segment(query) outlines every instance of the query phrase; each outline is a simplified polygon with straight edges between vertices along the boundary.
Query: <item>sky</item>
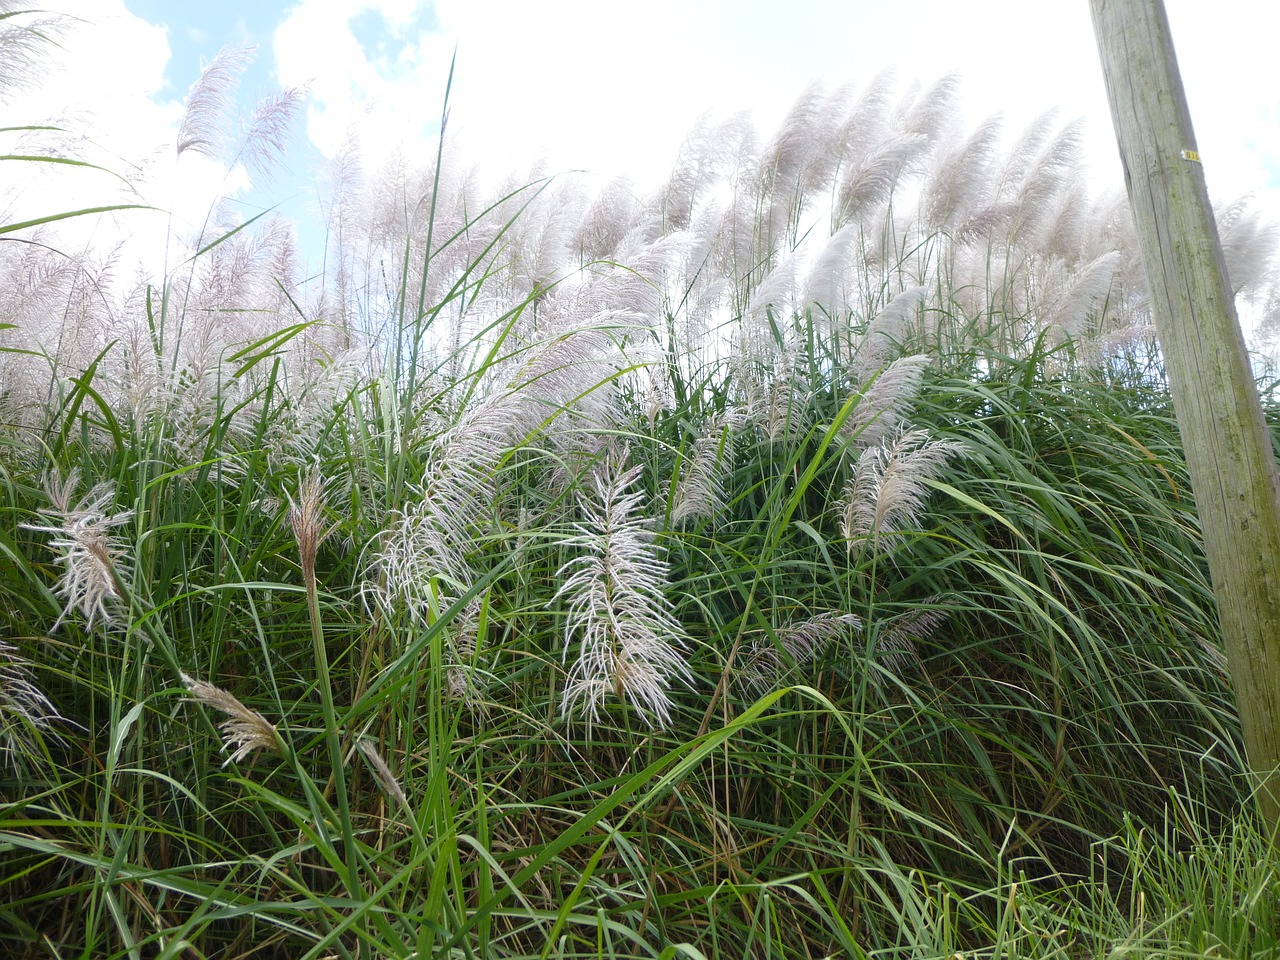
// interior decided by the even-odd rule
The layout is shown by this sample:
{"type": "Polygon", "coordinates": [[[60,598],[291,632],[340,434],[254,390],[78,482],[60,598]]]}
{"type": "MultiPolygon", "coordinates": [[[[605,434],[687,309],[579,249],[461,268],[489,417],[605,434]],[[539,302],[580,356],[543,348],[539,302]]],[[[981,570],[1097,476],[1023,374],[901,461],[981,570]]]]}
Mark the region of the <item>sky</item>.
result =
{"type": "MultiPolygon", "coordinates": [[[[811,81],[862,88],[887,67],[894,69],[901,91],[955,72],[968,125],[1000,112],[1012,137],[1047,109],[1084,122],[1083,160],[1095,189],[1123,188],[1087,2],[1083,0],[790,0],[784,5],[774,0],[647,0],[642,4],[573,0],[215,0],[42,0],[39,6],[81,18],[61,34],[62,62],[0,111],[0,127],[50,118],[91,120],[93,158],[122,173],[141,163],[155,191],[147,200],[173,209],[176,220],[197,225],[215,196],[236,195],[249,215],[269,201],[285,215],[305,220],[317,207],[317,169],[353,135],[368,170],[398,152],[415,161],[434,156],[446,86],[449,90],[449,130],[464,161],[495,177],[576,169],[656,188],[697,118],[750,111],[766,136],[811,81]],[[175,162],[173,146],[184,98],[203,66],[228,44],[252,44],[257,54],[240,87],[246,111],[256,99],[286,86],[305,86],[309,100],[288,164],[273,183],[250,187],[250,174],[189,153],[175,162]]],[[[1280,5],[1244,0],[1165,0],[1211,196],[1225,202],[1250,193],[1280,222],[1280,86],[1274,79],[1274,38],[1280,35],[1280,5]]],[[[100,184],[85,176],[55,188],[68,203],[94,200],[100,184]]],[[[50,194],[45,188],[28,198],[44,204],[50,194]]]]}

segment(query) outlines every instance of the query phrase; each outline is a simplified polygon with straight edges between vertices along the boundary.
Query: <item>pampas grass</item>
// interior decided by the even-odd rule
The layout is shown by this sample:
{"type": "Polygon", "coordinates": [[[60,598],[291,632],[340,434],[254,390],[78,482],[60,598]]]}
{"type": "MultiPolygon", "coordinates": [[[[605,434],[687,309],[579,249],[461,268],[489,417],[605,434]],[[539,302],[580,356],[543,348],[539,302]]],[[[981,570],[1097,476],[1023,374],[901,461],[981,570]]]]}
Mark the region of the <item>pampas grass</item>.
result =
{"type": "MultiPolygon", "coordinates": [[[[1156,351],[1140,337],[1148,312],[1124,205],[1081,195],[1075,132],[1046,118],[1006,148],[995,122],[959,129],[952,81],[903,91],[886,75],[862,91],[808,88],[776,135],[759,134],[745,116],[699,125],[656,194],[568,175],[485,185],[444,140],[433,163],[361,167],[350,149],[326,175],[329,240],[323,276],[312,276],[288,223],[211,209],[181,270],[163,266],[118,296],[110,261],[58,258],[36,244],[0,244],[0,408],[21,427],[0,443],[0,631],[34,641],[0,642],[0,711],[16,763],[0,771],[0,936],[9,952],[88,956],[529,957],[1090,955],[1156,942],[1191,901],[1165,878],[1205,878],[1231,892],[1235,952],[1269,948],[1264,875],[1238,865],[1267,843],[1245,811],[1243,762],[1189,490],[1156,351]],[[1178,859],[1188,842],[1222,854],[1220,869],[1178,859]],[[1141,925],[1125,899],[1145,894],[1141,925]],[[170,703],[177,685],[200,710],[170,703]]],[[[245,55],[231,51],[192,88],[178,146],[231,167],[281,156],[298,94],[284,91],[243,125],[226,108],[245,55]]],[[[1271,297],[1265,230],[1239,208],[1228,218],[1257,268],[1241,272],[1241,296],[1271,297]]]]}
{"type": "Polygon", "coordinates": [[[884,438],[879,444],[865,449],[858,458],[854,472],[837,507],[841,533],[851,550],[861,547],[865,541],[876,541],[883,549],[892,546],[918,525],[927,493],[927,482],[942,470],[949,458],[961,452],[964,447],[955,441],[930,439],[924,430],[899,430],[896,435],[884,438]]]}
{"type": "Polygon", "coordinates": [[[223,764],[240,763],[257,750],[280,752],[280,744],[275,726],[259,713],[249,708],[233,695],[210,683],[189,677],[183,674],[182,679],[190,694],[190,702],[201,704],[225,715],[226,719],[219,724],[224,736],[223,750],[229,754],[223,764]]]}
{"type": "Polygon", "coordinates": [[[693,441],[689,455],[683,461],[677,482],[671,492],[668,514],[668,522],[674,526],[680,526],[694,519],[714,517],[725,505],[724,464],[732,460],[732,442],[742,416],[735,411],[729,411],[724,414],[713,418],[703,427],[702,434],[693,441]]]}
{"type": "Polygon", "coordinates": [[[51,632],[74,611],[81,612],[89,629],[97,622],[109,626],[120,622],[118,606],[123,600],[128,571],[124,548],[109,532],[133,519],[131,510],[109,513],[107,507],[116,499],[113,485],[106,481],[100,483],[77,501],[75,492],[80,483],[78,470],[73,470],[64,478],[47,478],[46,491],[51,505],[43,511],[56,524],[23,524],[25,529],[53,535],[46,546],[55,552],[62,571],[54,591],[65,600],[64,610],[51,632]]]}
{"type": "Polygon", "coordinates": [[[37,684],[31,670],[31,663],[21,655],[16,647],[0,640],[0,760],[16,771],[41,756],[44,738],[59,740],[54,728],[64,721],[53,704],[37,684]]]}
{"type": "Polygon", "coordinates": [[[860,385],[857,404],[843,428],[844,436],[860,451],[877,445],[900,429],[922,385],[925,373],[932,361],[928,355],[916,354],[897,358],[882,369],[871,374],[866,382],[860,385]]]}
{"type": "Polygon", "coordinates": [[[672,680],[688,681],[692,678],[680,649],[687,644],[666,594],[667,567],[649,522],[640,511],[643,494],[633,489],[639,478],[639,466],[625,467],[620,458],[606,458],[593,476],[594,489],[578,499],[583,521],[575,525],[576,534],[564,540],[564,546],[577,553],[557,572],[561,585],[555,596],[567,604],[564,634],[564,659],[571,660],[561,706],[567,714],[582,706],[590,723],[599,721],[601,708],[609,694],[632,703],[646,723],[664,725],[671,722],[672,701],[668,692],[672,680]]]}
{"type": "Polygon", "coordinates": [[[757,692],[763,692],[776,687],[785,679],[789,668],[803,665],[815,659],[838,637],[860,630],[863,626],[861,618],[854,614],[833,612],[827,612],[777,629],[776,643],[766,639],[756,640],[748,650],[741,669],[741,681],[757,692]]]}
{"type": "Polygon", "coordinates": [[[12,101],[27,83],[33,82],[39,71],[48,68],[47,57],[48,46],[64,23],[63,18],[45,15],[41,8],[28,6],[20,0],[0,0],[0,103],[12,101]]]}

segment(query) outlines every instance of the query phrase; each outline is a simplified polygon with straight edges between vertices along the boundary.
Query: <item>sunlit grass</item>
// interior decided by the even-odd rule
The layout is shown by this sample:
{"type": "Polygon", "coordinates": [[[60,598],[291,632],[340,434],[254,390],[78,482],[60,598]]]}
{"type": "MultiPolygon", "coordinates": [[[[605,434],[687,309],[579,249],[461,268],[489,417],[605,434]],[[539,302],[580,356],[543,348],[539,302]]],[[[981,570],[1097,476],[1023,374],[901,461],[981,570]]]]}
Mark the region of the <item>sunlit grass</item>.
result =
{"type": "MultiPolygon", "coordinates": [[[[1023,236],[1046,237],[1070,191],[1068,139],[1037,136],[992,177],[1017,186],[1011,197],[939,198],[952,152],[924,148],[950,96],[945,86],[895,112],[871,97],[849,115],[897,127],[880,155],[792,155],[817,114],[844,106],[813,93],[782,136],[751,154],[741,130],[689,147],[720,164],[737,144],[741,205],[721,211],[683,167],[650,206],[605,193],[591,206],[553,182],[507,188],[479,203],[441,157],[425,175],[397,169],[372,184],[365,216],[338,197],[334,269],[320,298],[287,281],[281,236],[245,228],[198,240],[184,269],[155,277],[87,354],[35,337],[37,299],[22,300],[0,358],[0,407],[12,423],[0,460],[0,952],[19,957],[1016,957],[1274,955],[1280,929],[1274,850],[1253,819],[1193,505],[1158,356],[1143,339],[1107,340],[1139,308],[1130,277],[1116,310],[1093,291],[1103,251],[1053,262],[1072,279],[1043,302],[1045,252],[1023,236]],[[822,195],[837,221],[801,297],[785,255],[822,195]],[[1021,198],[1025,218],[988,223],[996,206],[1021,198]],[[921,195],[919,210],[893,206],[901,178],[921,195]],[[966,283],[982,251],[983,290],[966,283]]],[[[0,260],[0,275],[27,294],[19,268],[0,260]]]]}

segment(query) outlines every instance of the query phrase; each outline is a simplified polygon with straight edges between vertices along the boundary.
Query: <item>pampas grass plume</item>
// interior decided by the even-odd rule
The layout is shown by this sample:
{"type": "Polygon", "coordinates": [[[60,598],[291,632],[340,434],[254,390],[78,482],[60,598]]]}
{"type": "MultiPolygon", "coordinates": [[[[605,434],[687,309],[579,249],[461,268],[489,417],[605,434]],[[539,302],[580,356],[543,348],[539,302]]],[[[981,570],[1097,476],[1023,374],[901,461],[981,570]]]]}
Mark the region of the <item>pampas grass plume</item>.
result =
{"type": "Polygon", "coordinates": [[[754,643],[748,652],[741,674],[741,681],[756,691],[766,690],[773,686],[791,665],[800,666],[816,658],[832,640],[847,632],[862,629],[862,620],[857,615],[832,611],[827,611],[777,629],[777,644],[764,640],[754,643]],[[791,663],[784,658],[784,653],[791,663]]]}
{"type": "Polygon", "coordinates": [[[253,48],[242,46],[232,46],[222,49],[205,68],[188,93],[186,108],[178,133],[177,152],[179,156],[188,150],[220,161],[225,138],[226,125],[233,108],[240,76],[252,60],[253,48]]]}
{"type": "Polygon", "coordinates": [[[402,806],[408,807],[408,799],[402,787],[376,745],[372,740],[362,738],[357,741],[356,747],[369,765],[375,779],[386,794],[402,806]]]}
{"type": "Polygon", "coordinates": [[[58,480],[51,477],[46,481],[46,491],[52,506],[43,512],[59,521],[51,525],[23,524],[23,528],[54,535],[47,546],[60,554],[56,560],[64,568],[54,592],[65,599],[65,607],[53,629],[77,608],[84,615],[87,628],[100,621],[111,625],[116,619],[114,606],[120,602],[127,569],[123,556],[123,549],[108,535],[111,529],[126,523],[132,518],[132,510],[107,514],[107,506],[114,498],[114,490],[109,483],[98,484],[83,498],[72,506],[71,499],[79,481],[78,471],[72,470],[64,479],[58,480]]]}
{"type": "Polygon", "coordinates": [[[931,440],[927,432],[920,430],[906,430],[863,452],[858,461],[853,476],[846,486],[840,505],[840,529],[851,550],[865,541],[878,540],[884,547],[895,543],[903,532],[917,527],[927,491],[926,481],[936,476],[950,457],[964,449],[957,441],[931,440]]]}
{"type": "Polygon", "coordinates": [[[226,715],[227,719],[219,725],[224,735],[223,749],[231,752],[223,765],[238,763],[258,749],[280,752],[280,743],[275,726],[258,713],[249,708],[233,695],[211,683],[193,678],[184,673],[181,677],[190,694],[188,700],[209,707],[226,715]]]}
{"type": "Polygon", "coordinates": [[[594,487],[578,497],[585,522],[576,526],[577,533],[565,542],[579,553],[561,567],[558,575],[563,582],[555,597],[568,600],[565,630],[565,658],[576,639],[578,646],[561,701],[566,714],[582,703],[591,722],[598,719],[600,707],[610,693],[631,703],[649,724],[668,725],[672,703],[667,692],[672,679],[689,679],[691,675],[679,650],[684,645],[683,632],[664,593],[668,568],[648,519],[639,514],[643,494],[633,489],[640,476],[640,467],[623,468],[620,458],[608,457],[593,479],[594,487]]]}
{"type": "Polygon", "coordinates": [[[876,446],[899,429],[910,405],[919,393],[925,371],[932,361],[925,355],[913,355],[899,358],[889,365],[864,387],[862,395],[843,427],[843,435],[862,450],[876,446]]]}
{"type": "Polygon", "coordinates": [[[53,723],[64,720],[47,697],[34,681],[29,662],[19,655],[16,647],[0,639],[0,760],[5,760],[16,769],[21,758],[33,756],[37,751],[37,736],[51,730],[53,723]]]}

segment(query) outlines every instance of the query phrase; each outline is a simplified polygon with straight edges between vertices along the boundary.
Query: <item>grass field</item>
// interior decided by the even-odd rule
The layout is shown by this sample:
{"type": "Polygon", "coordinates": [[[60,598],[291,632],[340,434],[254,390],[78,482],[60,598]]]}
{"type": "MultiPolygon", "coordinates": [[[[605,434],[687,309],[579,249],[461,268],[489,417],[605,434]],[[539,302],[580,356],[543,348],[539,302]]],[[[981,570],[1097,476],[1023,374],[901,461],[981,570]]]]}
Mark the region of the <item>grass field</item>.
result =
{"type": "MultiPolygon", "coordinates": [[[[1274,849],[1255,821],[1191,495],[1123,203],[1082,194],[1073,131],[1043,123],[1005,145],[994,125],[957,130],[950,83],[904,96],[884,82],[854,96],[808,90],[778,133],[763,137],[739,121],[693,132],[659,193],[588,189],[573,176],[483,188],[444,143],[428,170],[333,168],[326,271],[307,283],[287,222],[233,223],[222,210],[135,285],[121,282],[108,258],[59,252],[54,222],[0,232],[0,954],[31,958],[792,957],[1280,956],[1280,887],[1274,849]]],[[[1240,295],[1265,302],[1277,279],[1262,225],[1241,205],[1223,211],[1223,231],[1240,295]]],[[[267,154],[296,103],[282,97],[235,149],[267,154]]],[[[195,90],[185,149],[223,118],[195,90]]],[[[1262,382],[1270,423],[1280,425],[1272,383],[1262,382]]]]}

